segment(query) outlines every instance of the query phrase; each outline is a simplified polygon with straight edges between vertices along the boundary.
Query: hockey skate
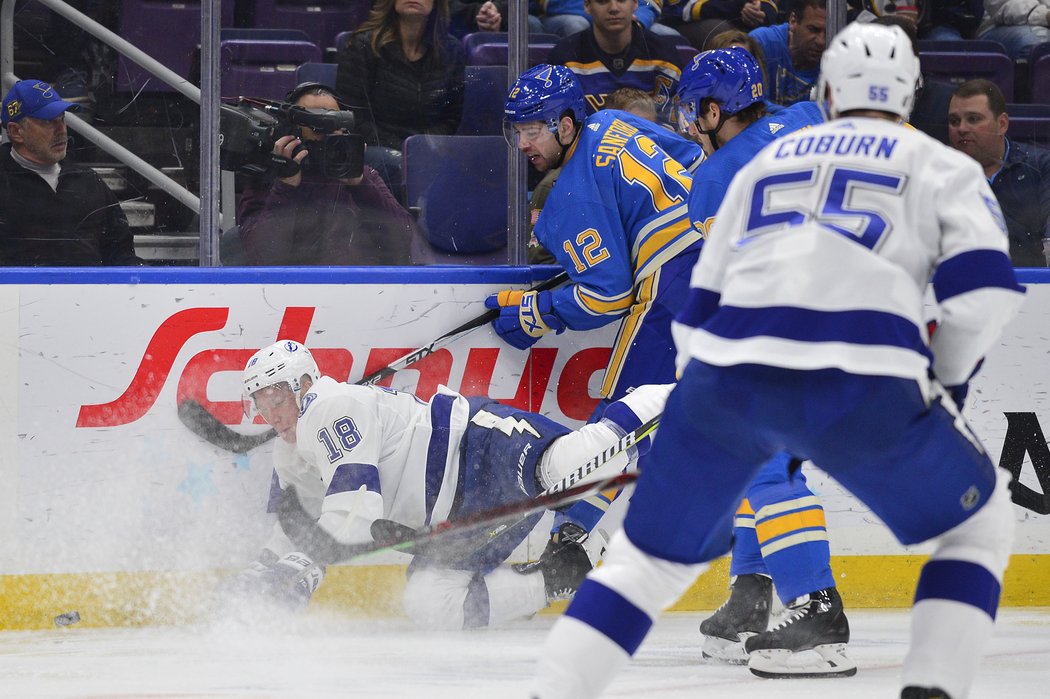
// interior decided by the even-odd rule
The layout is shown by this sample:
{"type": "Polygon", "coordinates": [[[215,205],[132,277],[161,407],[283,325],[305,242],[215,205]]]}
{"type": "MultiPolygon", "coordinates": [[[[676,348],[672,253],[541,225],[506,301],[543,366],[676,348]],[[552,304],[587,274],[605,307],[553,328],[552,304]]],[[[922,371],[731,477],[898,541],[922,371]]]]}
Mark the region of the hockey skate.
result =
{"type": "Polygon", "coordinates": [[[785,618],[768,631],[748,638],[744,643],[750,671],[757,676],[771,679],[844,677],[856,674],[856,665],[844,652],[850,637],[849,627],[840,596],[835,588],[827,588],[798,598],[788,605],[785,618]],[[811,650],[815,653],[803,653],[811,650]]]}
{"type": "Polygon", "coordinates": [[[912,686],[904,688],[901,693],[901,699],[951,699],[950,695],[946,692],[938,688],[931,688],[912,686]]]}
{"type": "Polygon", "coordinates": [[[747,664],[747,657],[743,643],[748,637],[765,631],[769,622],[772,592],[772,581],[768,576],[756,574],[738,575],[732,585],[730,597],[713,615],[701,623],[700,630],[704,637],[702,652],[703,658],[734,664],[747,664]]]}

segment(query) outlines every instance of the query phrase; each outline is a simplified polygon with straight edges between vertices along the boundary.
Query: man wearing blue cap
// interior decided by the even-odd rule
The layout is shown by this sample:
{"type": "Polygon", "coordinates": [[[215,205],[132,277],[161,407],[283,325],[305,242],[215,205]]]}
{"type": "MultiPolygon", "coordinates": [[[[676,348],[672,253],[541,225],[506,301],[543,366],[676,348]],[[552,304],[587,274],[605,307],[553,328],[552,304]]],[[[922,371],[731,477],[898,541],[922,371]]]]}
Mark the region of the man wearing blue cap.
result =
{"type": "Polygon", "coordinates": [[[0,266],[57,266],[142,265],[143,261],[135,255],[132,232],[116,197],[93,170],[66,163],[68,135],[64,117],[66,111],[78,108],[75,104],[63,100],[49,83],[31,79],[17,82],[4,97],[0,117],[9,142],[0,146],[0,266]]]}

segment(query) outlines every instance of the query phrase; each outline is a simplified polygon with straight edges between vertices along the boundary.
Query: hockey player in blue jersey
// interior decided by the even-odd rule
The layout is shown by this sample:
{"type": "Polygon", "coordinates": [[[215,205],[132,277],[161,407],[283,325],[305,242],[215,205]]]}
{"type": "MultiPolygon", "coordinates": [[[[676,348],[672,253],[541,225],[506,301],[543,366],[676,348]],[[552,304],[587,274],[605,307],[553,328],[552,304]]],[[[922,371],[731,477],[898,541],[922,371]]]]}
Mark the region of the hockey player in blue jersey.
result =
{"type": "MultiPolygon", "coordinates": [[[[675,328],[682,376],[670,395],[648,468],[642,471],[621,531],[612,538],[603,565],[590,573],[542,648],[532,695],[541,699],[597,697],[637,649],[660,611],[676,600],[711,561],[730,549],[734,510],[765,461],[782,450],[812,460],[869,507],[904,545],[932,540],[932,552],[919,577],[912,614],[911,643],[902,669],[902,699],[966,698],[994,621],[1015,524],[1006,471],[995,467],[959,411],[959,401],[985,353],[994,346],[1024,297],[1009,260],[1002,214],[979,166],[922,133],[905,127],[919,76],[918,62],[901,28],[853,23],[834,38],[824,56],[818,90],[830,122],[775,140],[738,173],[725,198],[692,279],[691,297],[675,328]],[[941,323],[931,338],[927,332],[925,294],[930,283],[941,323]]],[[[786,619],[782,632],[811,632],[812,610],[786,619]]]]}
{"type": "MultiPolygon", "coordinates": [[[[644,386],[610,407],[602,421],[573,431],[545,417],[506,406],[487,398],[466,398],[442,386],[429,402],[386,388],[345,384],[321,375],[308,349],[285,339],[259,351],[248,362],[243,375],[246,404],[258,412],[280,435],[274,446],[275,487],[272,500],[293,486],[302,504],[328,534],[344,545],[372,541],[370,525],[381,517],[415,529],[518,500],[534,497],[662,411],[670,386],[644,386]]],[[[514,568],[504,562],[543,515],[531,515],[493,539],[478,531],[456,544],[456,553],[422,553],[410,564],[404,600],[406,614],[422,627],[458,629],[493,625],[534,614],[552,601],[570,596],[592,563],[583,546],[575,543],[560,547],[556,555],[535,565],[514,568]]],[[[324,578],[316,553],[277,523],[260,559],[224,587],[240,597],[264,596],[301,607],[324,578]]],[[[629,467],[633,455],[621,452],[604,470],[629,467]]],[[[636,451],[648,450],[647,438],[636,451]]]]}
{"type": "MultiPolygon", "coordinates": [[[[587,330],[618,322],[620,327],[600,391],[604,399],[592,419],[599,418],[605,405],[626,395],[634,386],[675,381],[674,348],[669,325],[687,293],[689,276],[702,240],[689,223],[687,204],[692,170],[704,156],[699,146],[649,121],[618,110],[604,110],[587,117],[583,91],[573,73],[563,66],[539,65],[523,73],[511,87],[505,106],[507,140],[528,157],[530,164],[542,173],[561,166],[561,172],[533,229],[538,240],[569,274],[572,283],[553,291],[503,291],[486,299],[486,305],[501,310],[493,325],[500,337],[516,348],[525,350],[550,331],[587,330]]],[[[557,545],[566,526],[577,535],[594,527],[608,505],[608,498],[593,497],[576,505],[568,514],[569,521],[557,520],[551,543],[557,545]]]]}
{"type": "MultiPolygon", "coordinates": [[[[852,675],[857,667],[845,653],[850,629],[831,569],[829,543],[822,503],[808,487],[798,463],[787,454],[779,454],[764,465],[748,490],[736,516],[730,575],[733,581],[729,600],[701,625],[705,656],[733,663],[747,663],[753,673],[766,677],[783,675],[816,677],[852,675]],[[804,639],[769,629],[772,586],[789,612],[810,608],[822,608],[821,631],[804,639]],[[808,663],[791,655],[816,648],[808,663]]],[[[734,176],[773,140],[824,121],[814,102],[801,102],[767,116],[762,71],[756,59],[745,48],[735,47],[699,53],[687,67],[676,100],[681,124],[702,146],[709,157],[695,174],[688,206],[695,227],[707,235],[734,176]]]]}

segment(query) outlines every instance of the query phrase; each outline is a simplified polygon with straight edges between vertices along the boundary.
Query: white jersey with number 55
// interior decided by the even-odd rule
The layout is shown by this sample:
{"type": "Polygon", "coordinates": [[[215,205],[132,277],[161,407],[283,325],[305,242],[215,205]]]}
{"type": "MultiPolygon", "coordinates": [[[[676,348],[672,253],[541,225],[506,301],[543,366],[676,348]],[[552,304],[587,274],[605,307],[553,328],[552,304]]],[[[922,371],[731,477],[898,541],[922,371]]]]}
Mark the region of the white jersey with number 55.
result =
{"type": "Polygon", "coordinates": [[[690,299],[674,326],[681,367],[692,357],[719,366],[750,363],[806,370],[836,368],[855,374],[893,376],[925,381],[930,365],[941,382],[950,386],[965,382],[1024,298],[1007,254],[1007,234],[999,206],[976,162],[915,130],[881,119],[846,117],[774,141],[734,178],[692,276],[690,299]],[[923,313],[925,288],[930,280],[940,309],[941,322],[932,340],[928,336],[923,313]]]}

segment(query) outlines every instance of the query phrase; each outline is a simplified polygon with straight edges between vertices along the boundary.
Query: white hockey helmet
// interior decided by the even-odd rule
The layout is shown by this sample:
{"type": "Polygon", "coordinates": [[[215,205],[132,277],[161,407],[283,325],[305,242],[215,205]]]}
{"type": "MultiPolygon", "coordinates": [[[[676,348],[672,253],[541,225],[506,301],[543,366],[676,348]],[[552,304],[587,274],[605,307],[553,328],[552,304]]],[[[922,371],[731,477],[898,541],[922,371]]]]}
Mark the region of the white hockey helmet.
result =
{"type": "Polygon", "coordinates": [[[883,111],[898,115],[904,121],[910,115],[920,77],[920,66],[908,37],[900,27],[855,22],[848,25],[830,41],[822,57],[816,98],[826,118],[832,119],[847,111],[863,109],[883,111]]]}
{"type": "Polygon", "coordinates": [[[254,408],[253,395],[259,390],[282,383],[286,383],[295,396],[296,404],[300,403],[301,378],[306,375],[316,382],[320,377],[320,372],[310,352],[305,346],[290,340],[281,340],[253,354],[247,363],[242,376],[247,409],[254,408]]]}

